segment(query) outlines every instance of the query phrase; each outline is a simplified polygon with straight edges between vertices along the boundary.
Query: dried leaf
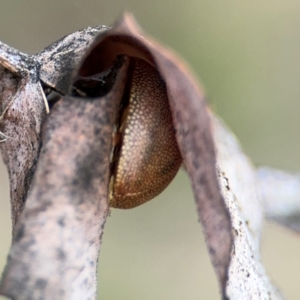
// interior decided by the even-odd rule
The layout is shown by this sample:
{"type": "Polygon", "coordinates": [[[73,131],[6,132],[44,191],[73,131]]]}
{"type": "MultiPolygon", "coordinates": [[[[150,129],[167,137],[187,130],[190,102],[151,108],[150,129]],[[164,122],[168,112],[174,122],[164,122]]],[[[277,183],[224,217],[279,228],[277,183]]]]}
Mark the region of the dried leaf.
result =
{"type": "Polygon", "coordinates": [[[75,70],[78,66],[85,52],[94,40],[94,39],[99,33],[108,29],[108,26],[101,25],[103,26],[89,27],[66,36],[60,40],[52,44],[44,49],[36,55],[36,59],[40,66],[40,80],[48,86],[63,94],[67,93],[71,85],[72,76],[75,70]]]}
{"type": "Polygon", "coordinates": [[[128,64],[125,60],[118,73],[115,84],[111,91],[105,97],[89,99],[66,97],[61,99],[53,108],[46,124],[42,140],[43,144],[30,192],[28,196],[24,210],[18,223],[9,256],[8,263],[5,269],[0,289],[2,294],[17,299],[89,299],[95,298],[96,288],[96,271],[101,237],[108,212],[108,187],[112,129],[117,105],[121,98],[128,64]]]}
{"type": "Polygon", "coordinates": [[[38,69],[34,57],[21,53],[14,49],[0,42],[0,100],[2,115],[1,126],[1,130],[7,137],[6,141],[0,144],[3,159],[6,165],[9,173],[12,216],[13,228],[17,222],[23,208],[27,194],[33,175],[40,146],[40,137],[41,127],[45,117],[45,105],[43,101],[43,91],[38,76],[38,69]]]}
{"type": "Polygon", "coordinates": [[[1,144],[2,155],[9,172],[13,230],[23,209],[27,194],[35,168],[40,146],[40,137],[41,127],[45,118],[45,93],[43,89],[43,84],[64,94],[68,91],[72,75],[76,66],[77,66],[85,51],[98,33],[108,28],[105,26],[100,26],[93,28],[89,27],[83,30],[71,34],[52,44],[36,55],[27,55],[0,42],[0,101],[3,114],[1,121],[1,133],[3,137],[7,137],[6,142],[1,144]]]}
{"type": "MultiPolygon", "coordinates": [[[[129,64],[125,56],[117,64],[113,65],[116,56],[120,54],[143,59],[157,69],[165,81],[178,144],[193,187],[198,214],[203,227],[211,257],[218,278],[223,299],[283,299],[280,294],[270,281],[261,262],[259,250],[264,214],[298,231],[298,217],[291,220],[293,208],[297,207],[299,196],[299,177],[286,177],[282,180],[272,171],[264,177],[261,172],[257,173],[243,153],[232,134],[208,111],[203,93],[185,65],[175,54],[142,33],[130,15],[125,14],[117,24],[110,30],[105,26],[84,29],[68,36],[51,45],[35,56],[25,54],[0,43],[0,101],[2,108],[1,130],[9,137],[0,147],[10,175],[13,223],[16,227],[12,246],[1,284],[1,293],[16,299],[94,299],[96,291],[96,266],[100,241],[108,211],[107,195],[109,178],[111,140],[118,104],[123,94],[129,64]],[[88,99],[85,92],[76,89],[73,84],[110,68],[112,75],[101,92],[88,99]],[[46,115],[43,102],[44,93],[42,85],[47,89],[53,89],[63,94],[70,93],[55,104],[49,116],[41,139],[41,127],[46,115]],[[272,201],[274,195],[272,187],[274,183],[280,187],[279,197],[272,201]],[[284,210],[282,203],[288,194],[288,211],[284,210]],[[70,96],[77,92],[81,97],[70,96]],[[39,150],[42,144],[40,158],[39,150]]],[[[84,88],[90,88],[89,81],[84,88]]]]}
{"type": "MultiPolygon", "coordinates": [[[[224,201],[218,184],[215,167],[216,161],[209,117],[203,95],[187,69],[173,53],[163,48],[153,41],[147,40],[141,36],[131,16],[125,15],[115,27],[101,35],[88,53],[78,72],[78,76],[87,76],[106,69],[110,66],[118,53],[142,58],[157,68],[166,82],[171,109],[178,142],[186,168],[191,178],[200,219],[202,223],[211,257],[219,279],[222,292],[225,299],[225,287],[232,243],[231,227],[229,215],[225,207],[224,201]]],[[[28,286],[28,293],[32,292],[37,280],[35,273],[29,266],[28,258],[24,258],[25,267],[16,260],[20,252],[30,255],[34,245],[39,245],[37,232],[52,226],[48,214],[51,215],[48,206],[53,207],[49,199],[54,199],[58,196],[54,184],[50,188],[46,181],[42,181],[41,176],[36,175],[34,183],[18,228],[11,252],[11,258],[6,270],[2,287],[7,294],[14,293],[18,294],[20,286],[24,283],[24,276],[29,275],[33,278],[28,286]],[[41,221],[47,220],[50,225],[44,226],[41,221]],[[33,218],[32,210],[37,214],[37,218],[33,218]],[[43,215],[43,211],[47,212],[47,217],[43,215]],[[14,274],[26,274],[20,277],[14,274]],[[31,246],[28,240],[33,241],[31,246]],[[21,273],[19,268],[23,268],[21,273]]],[[[62,62],[61,48],[70,51],[70,41],[68,37],[43,51],[37,60],[41,65],[43,81],[51,87],[64,92],[69,81],[68,76],[70,72],[62,62]],[[53,77],[49,75],[56,61],[58,65],[53,77]],[[60,77],[65,71],[67,75],[65,83],[60,77]],[[59,53],[57,61],[53,58],[59,53]],[[49,63],[45,63],[50,58],[49,63]]],[[[56,165],[54,158],[46,165],[42,160],[47,160],[43,151],[36,174],[48,175],[47,165],[53,173],[56,165]]],[[[55,148],[55,143],[62,143],[59,133],[63,134],[67,129],[55,133],[54,144],[50,146],[55,148]]],[[[49,124],[67,125],[59,121],[53,122],[55,109],[50,118],[49,124]]],[[[43,254],[43,247],[39,247],[40,263],[48,256],[43,254]]],[[[59,167],[63,166],[64,154],[53,151],[61,157],[59,167]]],[[[48,285],[49,273],[45,279],[48,285]]],[[[81,48],[78,53],[79,58],[82,52],[81,48]]],[[[49,293],[53,292],[51,283],[49,293]]],[[[33,65],[37,65],[35,60],[32,60],[33,65]]],[[[53,249],[50,244],[46,249],[53,249]]],[[[43,147],[47,147],[47,141],[43,147]]],[[[36,69],[34,75],[38,74],[36,69]]],[[[58,275],[60,270],[56,269],[58,275]]],[[[49,175],[50,180],[53,176],[49,175]]],[[[51,153],[49,149],[49,157],[51,153]]]]}
{"type": "Polygon", "coordinates": [[[221,193],[216,173],[216,162],[215,149],[211,129],[210,120],[203,94],[187,68],[173,52],[164,48],[141,32],[131,15],[125,14],[117,24],[110,30],[100,34],[88,52],[80,68],[77,76],[88,76],[106,70],[117,55],[122,54],[143,59],[157,68],[166,83],[171,110],[178,143],[186,168],[192,183],[199,217],[202,224],[211,258],[219,280],[222,293],[225,299],[225,289],[232,245],[232,235],[230,218],[221,193]]]}
{"type": "Polygon", "coordinates": [[[218,156],[218,165],[220,169],[219,177],[222,190],[231,217],[232,223],[234,250],[232,253],[226,289],[227,294],[230,300],[265,299],[284,299],[279,292],[271,283],[267,275],[260,256],[260,242],[264,216],[264,211],[262,203],[262,196],[256,181],[256,171],[241,149],[233,134],[229,131],[223,123],[215,117],[212,117],[213,121],[214,135],[218,156]]]}

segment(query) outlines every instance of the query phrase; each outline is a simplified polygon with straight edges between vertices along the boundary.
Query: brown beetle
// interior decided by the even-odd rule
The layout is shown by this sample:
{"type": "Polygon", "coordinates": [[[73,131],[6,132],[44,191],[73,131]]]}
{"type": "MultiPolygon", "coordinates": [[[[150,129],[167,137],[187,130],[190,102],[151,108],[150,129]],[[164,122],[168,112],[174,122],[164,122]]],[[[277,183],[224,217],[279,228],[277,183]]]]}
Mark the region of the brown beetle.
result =
{"type": "Polygon", "coordinates": [[[137,58],[131,58],[129,76],[125,93],[122,103],[125,104],[120,114],[115,137],[116,142],[112,163],[110,191],[110,206],[117,208],[127,209],[135,207],[150,200],[162,192],[168,185],[176,175],[182,162],[182,158],[177,145],[165,83],[156,69],[144,60],[137,58]]]}

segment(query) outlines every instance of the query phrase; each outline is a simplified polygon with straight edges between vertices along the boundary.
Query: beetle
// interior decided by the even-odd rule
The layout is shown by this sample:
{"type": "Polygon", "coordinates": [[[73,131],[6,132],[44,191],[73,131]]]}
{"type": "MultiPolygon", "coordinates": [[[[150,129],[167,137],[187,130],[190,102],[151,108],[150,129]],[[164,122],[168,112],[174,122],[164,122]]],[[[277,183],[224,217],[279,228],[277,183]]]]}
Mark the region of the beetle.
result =
{"type": "Polygon", "coordinates": [[[114,151],[113,160],[113,165],[111,173],[110,194],[109,203],[111,207],[126,209],[132,208],[142,204],[150,200],[159,194],[166,188],[176,175],[182,162],[181,154],[178,148],[169,105],[166,86],[158,71],[154,67],[144,60],[139,58],[131,58],[127,94],[123,100],[126,106],[123,109],[118,121],[116,134],[117,140],[114,151]]]}

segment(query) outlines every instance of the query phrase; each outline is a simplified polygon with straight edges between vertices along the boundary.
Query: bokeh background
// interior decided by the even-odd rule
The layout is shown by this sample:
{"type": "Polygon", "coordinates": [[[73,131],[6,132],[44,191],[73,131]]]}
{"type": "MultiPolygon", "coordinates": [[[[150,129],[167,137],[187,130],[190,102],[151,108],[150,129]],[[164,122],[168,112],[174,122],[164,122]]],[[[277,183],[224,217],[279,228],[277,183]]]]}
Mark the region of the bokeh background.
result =
{"type": "MultiPolygon", "coordinates": [[[[83,27],[104,24],[112,24],[122,11],[126,10],[134,13],[138,21],[147,32],[174,49],[188,62],[205,87],[212,108],[228,123],[239,139],[245,151],[256,165],[265,165],[299,172],[300,84],[300,0],[294,0],[213,0],[164,0],[140,1],[134,0],[60,0],[44,1],[18,0],[14,1],[0,0],[0,40],[25,52],[34,53],[63,36],[83,27]]],[[[206,250],[201,230],[198,224],[190,186],[186,176],[182,170],[169,188],[158,198],[145,205],[130,211],[113,210],[106,226],[100,258],[99,278],[101,283],[99,287],[99,298],[107,300],[198,299],[219,299],[217,284],[206,250]]],[[[299,281],[300,275],[300,236],[273,224],[266,224],[262,241],[262,259],[270,276],[288,299],[300,299],[299,281]]],[[[11,232],[8,181],[5,168],[1,163],[0,168],[0,272],[4,267],[11,240],[11,232]]]]}

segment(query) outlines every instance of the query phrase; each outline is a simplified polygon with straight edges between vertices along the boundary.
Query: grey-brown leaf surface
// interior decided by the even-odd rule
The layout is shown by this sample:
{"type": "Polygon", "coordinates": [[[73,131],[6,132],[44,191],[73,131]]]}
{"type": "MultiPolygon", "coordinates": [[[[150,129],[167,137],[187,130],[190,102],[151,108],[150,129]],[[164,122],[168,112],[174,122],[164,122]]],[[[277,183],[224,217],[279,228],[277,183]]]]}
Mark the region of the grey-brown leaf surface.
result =
{"type": "Polygon", "coordinates": [[[250,161],[243,153],[239,144],[234,136],[217,117],[212,116],[213,122],[214,135],[218,156],[219,178],[223,193],[232,221],[232,228],[234,235],[234,251],[232,252],[227,285],[226,288],[227,294],[231,300],[264,299],[275,299],[279,300],[284,299],[275,286],[273,286],[268,277],[264,266],[261,261],[260,250],[260,242],[261,234],[264,218],[264,212],[260,187],[256,181],[256,172],[250,161]]]}
{"type": "Polygon", "coordinates": [[[86,48],[90,45],[97,34],[102,31],[107,29],[107,26],[100,26],[93,28],[90,27],[80,31],[73,33],[52,44],[36,55],[27,55],[5,44],[0,42],[0,88],[1,110],[2,114],[0,124],[3,136],[7,137],[5,143],[0,144],[4,161],[8,168],[10,179],[10,187],[13,231],[24,205],[26,197],[34,171],[40,146],[40,138],[41,126],[45,119],[45,95],[43,89],[43,84],[64,94],[68,91],[74,70],[82,57],[86,48]]]}
{"type": "Polygon", "coordinates": [[[38,76],[38,69],[33,57],[19,52],[0,42],[0,94],[2,118],[0,123],[1,131],[7,136],[6,141],[0,144],[3,160],[7,166],[10,180],[10,188],[12,217],[13,229],[17,222],[23,208],[34,171],[37,158],[40,146],[40,136],[41,128],[45,115],[45,105],[43,102],[43,91],[38,76]]]}
{"type": "Polygon", "coordinates": [[[94,299],[96,291],[96,271],[100,241],[108,211],[107,191],[109,176],[109,161],[111,144],[112,126],[115,116],[116,106],[120,100],[126,66],[126,60],[124,66],[119,71],[114,88],[103,98],[88,99],[65,97],[56,104],[49,117],[45,127],[42,142],[43,144],[30,193],[27,199],[25,208],[18,223],[1,286],[1,293],[17,299],[94,299]]]}
{"type": "Polygon", "coordinates": [[[184,164],[191,179],[199,216],[204,231],[209,252],[220,283],[220,288],[225,298],[225,287],[232,246],[232,238],[230,218],[218,185],[215,166],[216,160],[210,122],[204,97],[202,92],[186,67],[171,51],[164,48],[141,32],[131,16],[125,15],[112,29],[100,35],[89,52],[86,59],[79,70],[79,74],[86,76],[99,71],[95,68],[106,68],[116,55],[124,53],[130,56],[142,58],[157,67],[166,83],[178,144],[183,158],[184,164]]]}
{"type": "MultiPolygon", "coordinates": [[[[110,31],[104,26],[82,30],[70,35],[51,45],[35,56],[29,56],[0,43],[0,101],[4,112],[1,129],[2,151],[10,176],[13,222],[16,226],[12,246],[1,284],[1,294],[17,299],[95,299],[96,287],[96,269],[101,238],[108,211],[108,189],[112,133],[118,106],[123,94],[128,65],[127,58],[123,57],[122,64],[117,66],[116,79],[111,90],[102,97],[88,98],[81,94],[79,98],[69,96],[63,97],[53,106],[44,128],[41,141],[41,127],[45,117],[44,91],[51,89],[64,93],[74,93],[72,83],[82,76],[86,77],[111,68],[116,55],[123,54],[145,60],[159,71],[166,84],[178,144],[194,193],[198,215],[203,227],[209,252],[218,278],[223,299],[283,299],[270,282],[260,259],[260,239],[265,210],[272,213],[267,207],[271,192],[264,188],[264,179],[257,183],[257,173],[230,132],[208,111],[203,93],[187,68],[175,54],[142,33],[131,16],[125,15],[110,31]],[[82,64],[76,64],[83,57],[82,64]],[[95,38],[98,31],[102,33],[95,38]]],[[[291,187],[295,178],[291,177],[282,185],[291,187]]],[[[298,198],[297,187],[289,199],[298,198]]],[[[283,194],[286,188],[280,187],[283,194]]]]}
{"type": "Polygon", "coordinates": [[[71,83],[73,73],[81,60],[84,53],[99,33],[108,29],[108,27],[103,25],[104,26],[93,27],[89,27],[71,34],[50,45],[37,54],[36,57],[37,62],[41,65],[39,72],[40,80],[50,87],[64,94],[67,93],[71,83]]]}
{"type": "MultiPolygon", "coordinates": [[[[178,141],[185,165],[191,178],[199,214],[207,240],[208,246],[214,266],[220,281],[220,285],[224,298],[225,294],[224,289],[227,277],[227,271],[230,259],[231,245],[231,229],[229,215],[227,211],[218,185],[215,167],[216,162],[214,148],[209,119],[203,95],[190,75],[188,71],[170,51],[164,49],[154,42],[150,43],[141,37],[131,17],[125,16],[113,29],[100,36],[81,67],[78,75],[93,74],[93,67],[99,68],[99,64],[104,61],[103,68],[107,68],[116,54],[123,53],[140,57],[157,67],[166,82],[169,99],[178,141]]],[[[27,202],[22,221],[20,221],[16,237],[22,236],[21,242],[15,239],[10,254],[10,262],[7,266],[3,282],[3,289],[10,293],[14,291],[14,297],[18,294],[26,276],[30,276],[34,278],[29,285],[28,294],[23,293],[24,297],[28,297],[37,279],[30,270],[17,271],[21,264],[17,264],[13,258],[18,257],[20,252],[30,255],[27,239],[36,239],[36,227],[42,227],[38,220],[40,216],[29,212],[32,211],[37,212],[41,211],[46,214],[41,217],[43,221],[48,219],[51,210],[48,206],[49,198],[57,198],[57,194],[65,184],[56,174],[59,170],[68,169],[66,162],[70,162],[72,155],[68,155],[67,151],[50,151],[52,147],[62,142],[61,134],[66,135],[65,123],[53,122],[55,109],[50,116],[49,124],[55,123],[62,128],[54,135],[54,145],[50,147],[45,141],[44,143],[39,165],[30,196],[27,202]],[[31,221],[35,224],[33,229],[27,229],[31,221]],[[15,273],[25,274],[23,276],[14,278],[15,273]],[[42,205],[41,196],[42,194],[46,204],[42,205]],[[25,226],[27,235],[22,234],[25,226]],[[53,157],[59,156],[56,163],[53,157]],[[49,185],[50,178],[55,180],[49,185]],[[45,153],[53,159],[46,158],[45,153]],[[49,152],[44,153],[46,146],[49,152]],[[51,169],[45,172],[46,166],[51,169]],[[22,241],[26,244],[25,250],[22,241]],[[39,203],[37,208],[35,202],[39,203]]],[[[68,37],[41,52],[42,57],[39,61],[45,64],[44,58],[49,58],[51,63],[46,63],[51,66],[52,60],[51,53],[60,54],[54,46],[66,44],[63,48],[69,50],[68,37]]],[[[51,79],[49,85],[58,86],[62,84],[59,80],[51,79]]],[[[65,150],[74,151],[73,147],[67,138],[68,146],[65,150]]],[[[39,262],[39,256],[45,259],[42,247],[41,254],[34,258],[39,262]]],[[[76,132],[68,132],[67,136],[73,134],[75,144],[76,138],[76,132]]],[[[61,74],[66,71],[63,64],[58,64],[62,69],[61,74]]],[[[70,129],[69,118],[66,113],[65,119],[70,129]]],[[[51,228],[50,215],[46,228],[51,228]]],[[[49,283],[49,276],[42,280],[49,283]]],[[[24,263],[28,265],[29,261],[24,258],[24,263]]],[[[73,174],[69,171],[68,176],[72,178],[73,174]]],[[[47,137],[48,124],[45,135],[47,137]]],[[[72,114],[73,106],[69,112],[72,114]]],[[[50,295],[52,291],[50,282],[50,295]]],[[[56,69],[54,74],[59,74],[56,69]]],[[[99,133],[99,138],[104,139],[99,133]]],[[[72,225],[67,227],[72,230],[72,225]]],[[[69,194],[64,198],[68,199],[69,194]]]]}

